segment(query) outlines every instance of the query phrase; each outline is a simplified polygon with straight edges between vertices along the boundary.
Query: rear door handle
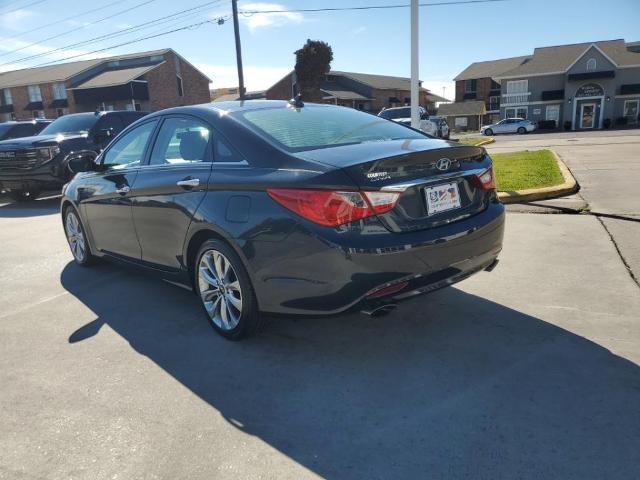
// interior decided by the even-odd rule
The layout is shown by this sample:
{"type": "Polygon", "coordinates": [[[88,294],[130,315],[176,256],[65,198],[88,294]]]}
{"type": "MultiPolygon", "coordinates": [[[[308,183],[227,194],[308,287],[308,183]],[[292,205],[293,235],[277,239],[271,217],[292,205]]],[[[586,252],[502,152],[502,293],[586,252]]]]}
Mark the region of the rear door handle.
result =
{"type": "Polygon", "coordinates": [[[130,191],[130,187],[126,185],[116,189],[115,191],[120,194],[125,194],[129,192],[130,191]]]}
{"type": "Polygon", "coordinates": [[[200,184],[200,180],[197,178],[186,178],[188,179],[184,179],[177,182],[177,186],[179,186],[185,188],[191,188],[198,187],[200,184]]]}

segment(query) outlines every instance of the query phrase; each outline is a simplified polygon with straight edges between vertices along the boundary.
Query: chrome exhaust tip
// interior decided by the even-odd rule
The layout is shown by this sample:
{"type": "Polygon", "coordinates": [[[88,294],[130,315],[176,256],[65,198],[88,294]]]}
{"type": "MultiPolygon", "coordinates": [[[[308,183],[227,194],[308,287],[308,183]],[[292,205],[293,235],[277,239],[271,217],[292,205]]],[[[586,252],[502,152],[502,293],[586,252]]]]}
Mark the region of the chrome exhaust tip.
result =
{"type": "Polygon", "coordinates": [[[376,317],[388,314],[396,308],[398,304],[381,304],[365,309],[361,310],[361,313],[371,317],[376,317]]]}
{"type": "Polygon", "coordinates": [[[498,259],[495,259],[492,263],[485,268],[484,271],[489,272],[493,271],[497,265],[498,265],[499,261],[498,259]]]}

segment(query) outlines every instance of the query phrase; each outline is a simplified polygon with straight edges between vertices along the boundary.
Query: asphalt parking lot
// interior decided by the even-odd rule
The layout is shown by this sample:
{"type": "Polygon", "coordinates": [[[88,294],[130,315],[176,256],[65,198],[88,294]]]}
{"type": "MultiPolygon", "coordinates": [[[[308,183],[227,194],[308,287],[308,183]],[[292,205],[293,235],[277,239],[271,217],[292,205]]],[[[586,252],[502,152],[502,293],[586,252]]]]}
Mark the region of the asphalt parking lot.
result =
{"type": "Polygon", "coordinates": [[[640,289],[633,276],[634,258],[640,258],[637,231],[639,215],[637,187],[640,177],[638,134],[605,137],[498,139],[491,151],[553,144],[582,184],[581,198],[596,214],[548,214],[554,205],[545,204],[545,213],[510,212],[501,264],[491,273],[482,273],[455,286],[408,302],[386,317],[372,318],[354,314],[324,319],[273,318],[258,337],[237,344],[221,340],[208,326],[192,293],[107,263],[86,270],[72,264],[57,211],[58,198],[43,199],[29,205],[0,204],[0,479],[4,479],[419,478],[442,479],[569,479],[640,479],[640,289]],[[621,190],[620,195],[604,195],[611,187],[621,190]]]}

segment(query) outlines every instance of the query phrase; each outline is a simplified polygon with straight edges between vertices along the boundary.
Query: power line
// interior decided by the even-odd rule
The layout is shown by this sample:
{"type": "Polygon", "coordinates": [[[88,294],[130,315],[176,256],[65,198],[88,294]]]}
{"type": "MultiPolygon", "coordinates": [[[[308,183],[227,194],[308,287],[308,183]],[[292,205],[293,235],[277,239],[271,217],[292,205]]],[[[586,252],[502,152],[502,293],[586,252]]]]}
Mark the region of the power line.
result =
{"type": "Polygon", "coordinates": [[[215,23],[221,24],[230,18],[230,15],[226,15],[215,18],[202,21],[156,34],[137,38],[129,41],[103,48],[75,55],[49,62],[42,63],[28,68],[32,68],[50,65],[84,56],[103,52],[154,38],[185,30],[194,29],[206,24],[215,23]]]}
{"type": "MultiPolygon", "coordinates": [[[[396,4],[392,5],[378,5],[347,7],[326,7],[318,8],[296,9],[268,10],[243,10],[238,13],[248,16],[255,14],[284,13],[307,13],[322,12],[343,11],[366,10],[396,9],[401,8],[409,8],[411,4],[396,4]]],[[[420,3],[419,7],[427,7],[453,5],[488,3],[511,1],[509,0],[453,0],[449,1],[432,3],[420,3]]]]}
{"type": "Polygon", "coordinates": [[[107,4],[100,7],[67,17],[61,19],[56,21],[56,23],[48,22],[32,29],[21,32],[11,36],[2,38],[3,41],[9,40],[21,37],[30,33],[31,33],[54,26],[58,23],[66,22],[80,17],[86,15],[108,8],[117,4],[124,2],[128,0],[117,0],[107,4]]]}
{"type": "Polygon", "coordinates": [[[64,32],[32,43],[14,50],[0,54],[0,58],[28,48],[39,45],[44,42],[64,36],[85,28],[115,17],[131,11],[153,2],[157,0],[146,0],[138,4],[110,15],[88,23],[79,27],[73,29],[67,30],[64,32]]]}
{"type": "Polygon", "coordinates": [[[99,42],[99,41],[130,34],[137,31],[160,25],[177,21],[183,21],[189,17],[202,13],[201,10],[220,3],[224,0],[213,0],[188,9],[183,10],[167,15],[111,33],[102,35],[78,42],[49,50],[45,52],[40,53],[21,58],[16,60],[0,63],[0,67],[5,65],[14,64],[46,56],[56,52],[62,51],[81,46],[99,42]]]}
{"type": "Polygon", "coordinates": [[[10,10],[2,12],[0,12],[0,15],[4,15],[15,12],[22,9],[42,3],[49,0],[37,0],[30,3],[28,3],[19,7],[14,8],[10,10]]]}

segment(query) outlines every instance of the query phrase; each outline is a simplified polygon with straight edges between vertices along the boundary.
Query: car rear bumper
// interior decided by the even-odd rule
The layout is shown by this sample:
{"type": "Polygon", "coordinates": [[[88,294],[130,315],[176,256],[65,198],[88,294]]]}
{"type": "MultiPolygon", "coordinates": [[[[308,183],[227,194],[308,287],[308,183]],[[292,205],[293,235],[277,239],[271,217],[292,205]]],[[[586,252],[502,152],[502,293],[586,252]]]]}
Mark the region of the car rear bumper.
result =
{"type": "Polygon", "coordinates": [[[355,232],[324,229],[325,236],[306,229],[296,229],[282,242],[252,242],[253,258],[262,260],[250,265],[260,309],[267,312],[286,314],[335,314],[350,309],[387,301],[396,301],[452,284],[486,268],[494,263],[502,247],[505,217],[503,204],[494,202],[484,211],[467,219],[439,227],[408,233],[390,233],[380,226],[376,229],[373,223],[355,232]],[[378,296],[383,288],[397,284],[403,288],[388,295],[378,296]]]}

